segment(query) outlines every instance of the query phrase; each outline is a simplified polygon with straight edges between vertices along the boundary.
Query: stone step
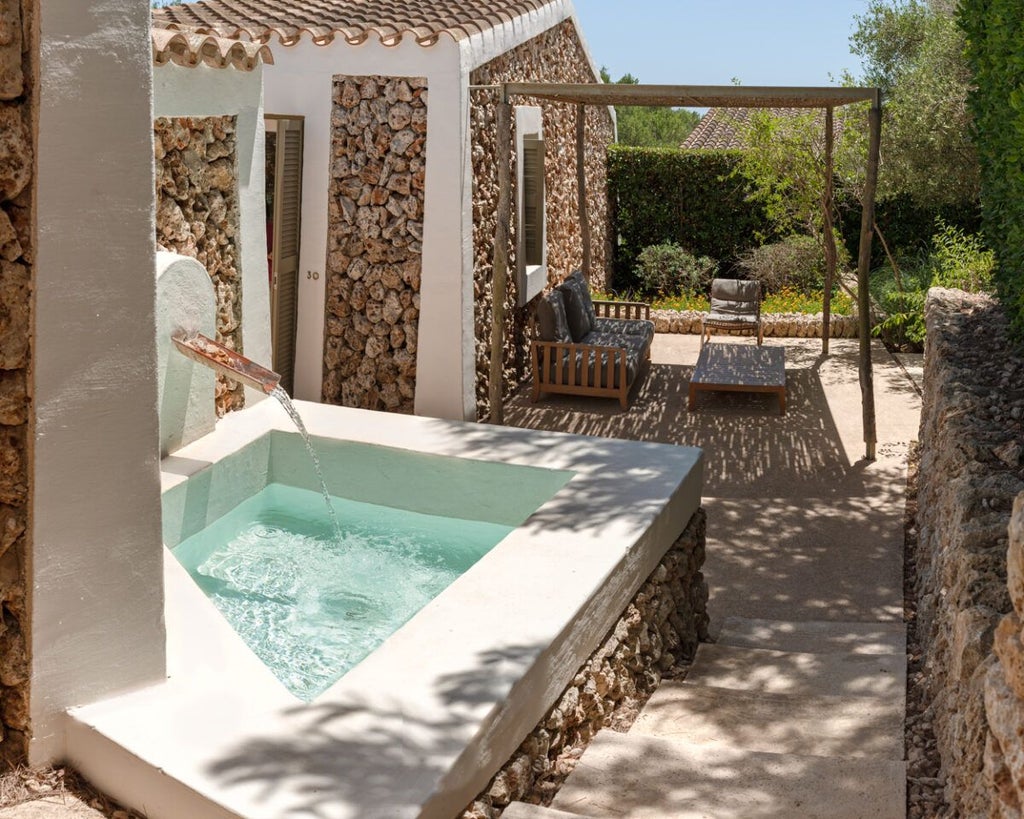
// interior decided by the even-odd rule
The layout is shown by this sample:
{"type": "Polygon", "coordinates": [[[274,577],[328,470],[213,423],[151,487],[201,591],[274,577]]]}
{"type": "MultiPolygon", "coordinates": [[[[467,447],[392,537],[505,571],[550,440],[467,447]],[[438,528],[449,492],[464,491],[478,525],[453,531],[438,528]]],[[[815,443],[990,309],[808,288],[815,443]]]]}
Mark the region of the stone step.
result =
{"type": "Polygon", "coordinates": [[[727,617],[715,642],[725,645],[796,652],[874,654],[906,654],[906,636],[904,624],[896,622],[783,621],[727,617]]]}
{"type": "Polygon", "coordinates": [[[904,819],[906,775],[903,763],[884,760],[854,759],[776,754],[702,746],[691,747],[665,739],[604,731],[598,734],[553,802],[553,808],[596,819],[695,819],[702,816],[717,819],[756,819],[760,817],[790,817],[832,819],[904,819]]]}
{"type": "Polygon", "coordinates": [[[742,748],[753,751],[821,756],[902,760],[904,739],[904,707],[902,699],[883,700],[871,697],[812,696],[742,691],[666,680],[655,692],[630,730],[631,734],[660,737],[694,745],[742,748]]]}
{"type": "Polygon", "coordinates": [[[867,696],[881,697],[902,703],[905,697],[906,655],[824,654],[788,652],[714,644],[701,644],[686,680],[693,685],[703,685],[772,694],[867,696]]]}
{"type": "Polygon", "coordinates": [[[507,806],[501,814],[502,819],[589,819],[582,814],[576,813],[568,813],[561,810],[519,802],[513,802],[507,806]]]}

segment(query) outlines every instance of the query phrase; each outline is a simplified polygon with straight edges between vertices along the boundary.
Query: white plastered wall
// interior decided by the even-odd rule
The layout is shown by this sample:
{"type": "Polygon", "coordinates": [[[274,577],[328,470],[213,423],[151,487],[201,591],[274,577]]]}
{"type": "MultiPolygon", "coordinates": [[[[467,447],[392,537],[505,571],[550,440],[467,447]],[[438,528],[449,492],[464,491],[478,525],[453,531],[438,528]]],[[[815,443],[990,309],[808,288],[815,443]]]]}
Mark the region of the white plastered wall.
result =
{"type": "MultiPolygon", "coordinates": [[[[204,65],[184,67],[169,63],[154,68],[154,117],[197,117],[236,115],[236,155],[239,192],[239,260],[242,282],[242,342],[244,355],[257,363],[270,368],[272,362],[270,323],[270,300],[268,283],[265,190],[265,137],[263,119],[263,64],[248,72],[230,68],[214,68],[204,65]]],[[[246,388],[246,405],[267,397],[261,392],[246,388]]]]}
{"type": "Polygon", "coordinates": [[[316,46],[307,37],[292,47],[274,46],[275,63],[265,74],[265,113],[304,117],[304,156],[295,384],[295,397],[313,401],[321,400],[327,267],[329,169],[331,160],[332,82],[336,75],[426,77],[428,89],[427,164],[415,413],[451,419],[475,419],[475,354],[473,301],[472,178],[469,138],[469,77],[471,70],[573,16],[571,0],[562,0],[457,43],[446,35],[427,48],[406,36],[395,46],[385,46],[373,37],[355,47],[339,39],[326,46],[316,46]]]}
{"type": "Polygon", "coordinates": [[[333,78],[338,75],[369,75],[426,77],[428,88],[428,124],[426,154],[425,208],[415,409],[418,414],[460,419],[470,417],[473,410],[472,326],[472,280],[462,273],[471,263],[471,240],[462,217],[468,198],[464,195],[469,179],[459,53],[455,43],[446,37],[427,49],[407,38],[391,48],[372,38],[361,45],[352,47],[340,39],[327,46],[316,46],[307,39],[292,47],[274,47],[275,65],[265,73],[265,109],[268,114],[304,116],[304,155],[295,393],[297,398],[320,401],[323,365],[329,173],[331,158],[331,119],[333,78]]]}
{"type": "Polygon", "coordinates": [[[66,708],[165,678],[157,400],[154,331],[155,271],[152,144],[150,12],[148,0],[48,0],[38,5],[40,65],[36,193],[37,219],[33,353],[34,437],[32,443],[31,555],[29,560],[32,662],[30,762],[37,764],[58,759],[64,754],[63,713],[66,708]]]}

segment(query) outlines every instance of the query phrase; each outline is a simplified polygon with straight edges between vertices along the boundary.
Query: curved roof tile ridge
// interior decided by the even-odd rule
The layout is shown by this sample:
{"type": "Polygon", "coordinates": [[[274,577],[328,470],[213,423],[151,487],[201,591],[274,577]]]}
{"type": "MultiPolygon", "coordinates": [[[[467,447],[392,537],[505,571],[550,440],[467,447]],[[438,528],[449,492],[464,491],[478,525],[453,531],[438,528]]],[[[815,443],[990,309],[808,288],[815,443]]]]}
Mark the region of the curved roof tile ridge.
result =
{"type": "Polygon", "coordinates": [[[273,64],[274,60],[270,48],[262,44],[192,32],[153,28],[151,34],[153,64],[160,65],[171,63],[186,67],[204,64],[214,68],[233,68],[243,71],[253,71],[260,63],[273,64]]]}
{"type": "Polygon", "coordinates": [[[461,41],[553,4],[560,0],[197,0],[153,10],[153,24],[160,29],[196,32],[238,40],[243,39],[266,44],[275,35],[282,45],[294,45],[307,33],[316,45],[326,45],[338,35],[355,46],[374,34],[383,45],[396,46],[407,35],[424,47],[435,45],[442,33],[461,41]]]}

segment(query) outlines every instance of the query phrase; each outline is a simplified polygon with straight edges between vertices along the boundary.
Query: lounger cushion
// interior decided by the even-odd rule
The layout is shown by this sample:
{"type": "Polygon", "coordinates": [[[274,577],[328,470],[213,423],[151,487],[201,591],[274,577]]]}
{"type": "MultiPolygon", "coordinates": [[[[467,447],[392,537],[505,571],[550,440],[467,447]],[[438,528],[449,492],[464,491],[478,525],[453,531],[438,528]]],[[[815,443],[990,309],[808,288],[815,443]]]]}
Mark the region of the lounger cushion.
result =
{"type": "Polygon", "coordinates": [[[538,303],[537,310],[538,330],[541,340],[548,341],[569,342],[573,340],[571,334],[562,293],[556,289],[543,296],[538,303]]]}
{"type": "Polygon", "coordinates": [[[611,333],[624,335],[639,336],[648,344],[652,343],[655,333],[655,326],[653,322],[645,319],[621,319],[597,317],[594,323],[594,332],[601,333],[611,333]]]}
{"type": "Polygon", "coordinates": [[[580,271],[575,271],[556,288],[563,294],[568,321],[573,340],[579,342],[594,329],[596,314],[590,294],[588,285],[580,271]]]}

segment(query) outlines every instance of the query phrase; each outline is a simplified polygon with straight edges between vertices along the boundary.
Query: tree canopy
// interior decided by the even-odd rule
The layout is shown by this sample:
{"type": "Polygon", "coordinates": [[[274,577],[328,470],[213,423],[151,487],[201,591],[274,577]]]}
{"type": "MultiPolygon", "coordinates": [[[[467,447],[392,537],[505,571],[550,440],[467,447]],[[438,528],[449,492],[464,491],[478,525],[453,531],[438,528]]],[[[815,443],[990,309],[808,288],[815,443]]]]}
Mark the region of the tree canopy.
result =
{"type": "MultiPolygon", "coordinates": [[[[616,106],[619,144],[638,147],[678,148],[700,120],[700,115],[687,109],[658,106],[616,106]]],[[[639,80],[628,72],[617,80],[616,84],[638,84],[639,80]]],[[[601,68],[601,79],[607,83],[613,82],[606,68],[601,68]]]]}
{"type": "Polygon", "coordinates": [[[871,0],[864,14],[856,18],[856,29],[851,38],[851,50],[864,59],[864,83],[882,88],[886,118],[878,192],[884,197],[907,195],[920,204],[933,205],[976,200],[979,187],[978,162],[971,138],[971,118],[967,104],[970,76],[964,53],[966,39],[955,21],[955,0],[871,0]]]}

